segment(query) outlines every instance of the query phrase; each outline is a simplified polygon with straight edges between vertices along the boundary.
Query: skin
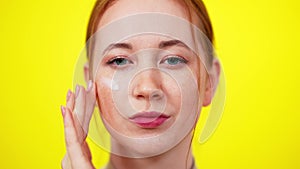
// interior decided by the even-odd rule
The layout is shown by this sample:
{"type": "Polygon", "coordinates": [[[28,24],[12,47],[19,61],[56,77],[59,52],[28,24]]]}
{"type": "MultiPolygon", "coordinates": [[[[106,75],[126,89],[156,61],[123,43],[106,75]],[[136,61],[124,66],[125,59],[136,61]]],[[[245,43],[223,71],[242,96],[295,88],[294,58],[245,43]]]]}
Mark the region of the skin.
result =
{"type": "MultiPolygon", "coordinates": [[[[150,69],[138,73],[132,80],[130,84],[127,97],[123,98],[112,98],[113,93],[109,85],[103,83],[101,79],[111,79],[116,71],[124,77],[128,74],[128,70],[134,69],[143,63],[149,65],[156,65],[157,62],[160,68],[165,70],[172,74],[175,74],[189,68],[195,76],[194,79],[200,79],[199,68],[196,56],[193,56],[191,51],[184,47],[179,45],[169,46],[166,51],[151,51],[149,54],[162,52],[161,56],[151,55],[151,57],[147,56],[149,53],[142,50],[157,48],[159,43],[167,41],[171,39],[149,35],[143,35],[139,37],[132,38],[125,42],[132,45],[132,49],[116,48],[108,52],[99,65],[99,73],[96,74],[95,80],[97,88],[97,92],[102,94],[97,97],[101,110],[101,114],[107,126],[109,126],[110,132],[115,140],[111,141],[115,152],[119,152],[126,156],[126,152],[135,153],[139,157],[150,156],[153,154],[160,154],[176,144],[182,139],[180,136],[184,137],[187,133],[171,130],[165,131],[171,127],[175,127],[180,128],[187,123],[191,124],[195,123],[196,117],[191,119],[191,121],[186,121],[191,112],[184,112],[180,114],[182,99],[180,87],[185,91],[191,87],[190,83],[186,83],[179,87],[175,80],[171,76],[157,69],[150,69]],[[141,127],[132,122],[128,119],[131,115],[139,112],[150,111],[154,109],[160,109],[156,107],[163,107],[160,111],[170,118],[157,128],[151,129],[141,127]],[[121,106],[135,107],[136,112],[120,110],[116,108],[115,104],[116,99],[119,99],[121,106]],[[107,61],[111,60],[116,58],[125,60],[123,65],[118,65],[114,63],[107,65],[107,61]],[[124,99],[129,99],[131,105],[124,103],[124,99]],[[174,60],[176,64],[170,64],[170,58],[174,60]],[[187,63],[180,61],[184,58],[187,63]],[[138,56],[132,55],[137,52],[138,56]],[[155,96],[154,93],[160,93],[155,96]],[[142,139],[144,138],[152,138],[150,139],[142,139]]],[[[182,76],[176,80],[182,80],[182,76]]]]}
{"type": "MultiPolygon", "coordinates": [[[[67,153],[62,162],[62,168],[69,169],[95,168],[92,163],[89,149],[85,140],[88,127],[96,100],[102,113],[102,116],[113,129],[127,136],[134,137],[150,137],[164,132],[172,125],[177,118],[179,113],[178,111],[181,100],[180,91],[175,81],[167,75],[154,70],[150,70],[142,73],[135,77],[130,86],[129,91],[129,98],[133,106],[138,110],[147,110],[149,107],[149,95],[158,89],[167,100],[166,106],[164,113],[170,114],[170,119],[157,129],[151,130],[141,128],[130,122],[119,113],[114,104],[110,88],[105,85],[101,79],[105,78],[112,79],[114,72],[120,68],[115,65],[106,65],[107,61],[111,59],[118,54],[126,52],[130,55],[141,50],[151,48],[156,48],[161,41],[170,40],[163,37],[153,36],[145,36],[141,37],[136,37],[125,42],[132,44],[133,49],[116,49],[109,51],[107,55],[100,64],[101,73],[96,73],[93,82],[89,81],[88,89],[85,89],[81,86],[77,86],[75,93],[69,91],[67,95],[67,101],[66,106],[61,108],[62,114],[64,119],[65,137],[67,153]]],[[[152,157],[136,159],[137,158],[129,158],[111,154],[109,164],[118,169],[124,169],[128,168],[135,169],[142,168],[146,169],[154,168],[158,169],[173,168],[189,168],[192,164],[192,154],[189,147],[192,139],[192,130],[180,143],[168,151],[156,156],[152,157]]],[[[98,29],[115,20],[125,16],[145,12],[159,12],[174,15],[189,20],[186,10],[180,2],[168,0],[158,3],[154,0],[120,0],[106,10],[99,23],[98,29]]],[[[203,65],[197,61],[196,57],[190,57],[187,64],[198,83],[200,95],[199,104],[205,106],[210,104],[213,93],[216,86],[219,72],[219,64],[217,60],[214,60],[212,69],[211,82],[203,65]]],[[[112,145],[118,148],[128,148],[126,144],[116,142],[112,145]]],[[[154,151],[150,147],[144,146],[143,152],[154,151]]],[[[130,147],[129,150],[138,151],[141,147],[130,147]]],[[[188,51],[182,48],[175,47],[183,53],[188,51]]],[[[85,68],[87,77],[88,74],[88,68],[85,68]]],[[[196,18],[196,14],[192,14],[192,18],[196,18]]],[[[172,51],[174,47],[166,49],[172,51]]],[[[197,26],[198,22],[192,20],[197,26]]],[[[155,146],[160,149],[157,145],[155,146]]]]}
{"type": "MultiPolygon", "coordinates": [[[[113,79],[113,75],[117,71],[125,76],[127,71],[121,69],[128,68],[134,68],[139,63],[141,59],[148,63],[152,62],[153,59],[146,56],[142,56],[138,59],[131,55],[144,49],[151,49],[156,48],[160,42],[170,40],[167,38],[146,35],[130,39],[127,43],[132,44],[133,49],[127,49],[117,48],[109,52],[102,61],[99,66],[99,73],[97,73],[95,79],[97,87],[97,92],[102,94],[97,97],[101,108],[102,116],[115,130],[129,137],[149,137],[154,136],[164,131],[173,124],[179,112],[181,100],[181,94],[180,89],[175,80],[173,79],[167,74],[155,69],[142,72],[135,76],[129,87],[128,98],[136,110],[138,112],[150,110],[151,103],[150,102],[152,99],[152,104],[162,102],[162,98],[166,98],[167,102],[163,111],[167,115],[171,116],[167,123],[155,130],[142,130],[130,121],[124,120],[124,116],[130,116],[125,114],[122,117],[114,105],[114,98],[112,98],[112,90],[107,84],[103,83],[101,79],[113,79]],[[124,57],[127,61],[139,62],[131,64],[130,63],[120,66],[119,66],[114,63],[110,65],[106,64],[107,60],[113,59],[117,56],[124,57]],[[159,91],[160,94],[159,98],[150,98],[153,93],[159,91]]],[[[179,54],[185,54],[185,59],[189,62],[186,64],[182,63],[175,65],[168,64],[169,58],[178,59],[170,55],[162,56],[162,58],[157,58],[159,62],[163,62],[159,66],[169,70],[171,66],[172,68],[174,72],[181,71],[182,67],[188,66],[192,70],[196,78],[200,77],[199,71],[199,66],[197,63],[197,59],[195,56],[191,56],[192,51],[189,51],[183,47],[173,46],[168,47],[168,52],[179,54]]],[[[188,84],[182,88],[189,88],[188,84]]]]}

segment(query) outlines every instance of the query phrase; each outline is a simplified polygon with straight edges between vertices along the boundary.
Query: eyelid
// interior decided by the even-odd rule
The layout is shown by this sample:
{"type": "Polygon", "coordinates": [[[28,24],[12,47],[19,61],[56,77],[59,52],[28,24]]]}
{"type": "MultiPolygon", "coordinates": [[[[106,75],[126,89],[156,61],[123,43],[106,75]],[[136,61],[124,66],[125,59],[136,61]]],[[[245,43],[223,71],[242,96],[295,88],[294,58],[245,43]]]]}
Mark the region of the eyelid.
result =
{"type": "Polygon", "coordinates": [[[185,62],[183,63],[187,63],[188,61],[185,57],[175,54],[171,54],[167,55],[164,57],[163,58],[160,62],[160,63],[164,63],[163,62],[167,60],[165,59],[173,58],[173,57],[181,59],[183,61],[185,62]]]}
{"type": "Polygon", "coordinates": [[[116,59],[126,59],[132,63],[134,63],[132,61],[127,58],[130,58],[125,55],[116,55],[114,56],[107,61],[106,62],[106,63],[110,63],[114,61],[116,59]]]}
{"type": "Polygon", "coordinates": [[[108,59],[108,61],[103,62],[108,66],[114,69],[122,69],[127,67],[135,63],[126,55],[114,55],[109,58],[111,59],[108,59]],[[123,59],[127,61],[125,61],[126,63],[124,64],[120,64],[120,65],[116,63],[118,59],[123,59]]]}

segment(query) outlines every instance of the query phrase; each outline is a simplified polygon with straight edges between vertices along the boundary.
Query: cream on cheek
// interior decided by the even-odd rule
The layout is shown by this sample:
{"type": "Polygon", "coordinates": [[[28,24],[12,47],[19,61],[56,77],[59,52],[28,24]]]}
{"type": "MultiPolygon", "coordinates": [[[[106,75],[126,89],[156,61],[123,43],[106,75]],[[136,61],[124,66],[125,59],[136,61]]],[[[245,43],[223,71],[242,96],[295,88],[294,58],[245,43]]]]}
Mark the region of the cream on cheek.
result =
{"type": "Polygon", "coordinates": [[[99,80],[100,82],[101,83],[109,89],[113,91],[117,91],[121,88],[119,88],[119,84],[115,81],[112,79],[105,77],[103,77],[99,80]]]}
{"type": "Polygon", "coordinates": [[[100,112],[103,116],[103,114],[108,114],[108,116],[111,116],[112,113],[111,113],[113,109],[112,109],[114,104],[113,102],[112,95],[112,91],[117,90],[119,88],[117,83],[116,83],[108,77],[109,72],[105,71],[97,71],[95,78],[97,93],[98,107],[99,105],[100,112]]]}

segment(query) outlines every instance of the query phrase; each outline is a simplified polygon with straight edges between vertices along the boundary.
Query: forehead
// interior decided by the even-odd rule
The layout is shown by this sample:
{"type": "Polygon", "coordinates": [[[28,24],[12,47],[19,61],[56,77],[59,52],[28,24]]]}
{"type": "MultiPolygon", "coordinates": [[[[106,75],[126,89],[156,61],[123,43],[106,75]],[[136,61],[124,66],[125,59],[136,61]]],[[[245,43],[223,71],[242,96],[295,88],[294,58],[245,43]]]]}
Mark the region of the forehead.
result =
{"type": "Polygon", "coordinates": [[[189,17],[188,11],[183,2],[184,1],[176,0],[158,0],[160,1],[154,0],[117,0],[105,11],[97,27],[97,29],[98,29],[107,24],[114,21],[124,17],[136,14],[143,13],[151,12],[167,14],[175,16],[182,18],[186,20],[190,20],[189,17]]]}
{"type": "Polygon", "coordinates": [[[184,44],[184,43],[180,41],[176,41],[176,40],[171,38],[159,35],[145,34],[142,35],[134,36],[122,41],[120,41],[121,43],[119,44],[128,44],[131,48],[133,50],[137,50],[151,48],[164,48],[164,46],[170,46],[181,44],[181,43],[184,44]],[[168,42],[171,43],[173,42],[173,45],[171,44],[167,44],[168,42]]]}

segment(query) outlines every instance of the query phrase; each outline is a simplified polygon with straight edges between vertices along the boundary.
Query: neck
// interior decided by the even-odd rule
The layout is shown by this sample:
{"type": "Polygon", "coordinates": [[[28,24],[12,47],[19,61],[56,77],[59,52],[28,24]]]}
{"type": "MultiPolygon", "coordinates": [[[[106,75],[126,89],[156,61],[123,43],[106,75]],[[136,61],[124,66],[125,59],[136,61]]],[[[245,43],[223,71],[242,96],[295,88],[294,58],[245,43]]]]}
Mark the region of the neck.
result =
{"type": "Polygon", "coordinates": [[[113,154],[111,154],[108,169],[142,169],[140,168],[147,169],[154,169],[152,168],[159,169],[173,168],[180,169],[188,169],[192,168],[193,164],[193,157],[192,153],[191,148],[192,133],[191,133],[183,139],[180,143],[170,150],[160,155],[152,157],[144,158],[132,158],[124,157],[113,154]]]}

